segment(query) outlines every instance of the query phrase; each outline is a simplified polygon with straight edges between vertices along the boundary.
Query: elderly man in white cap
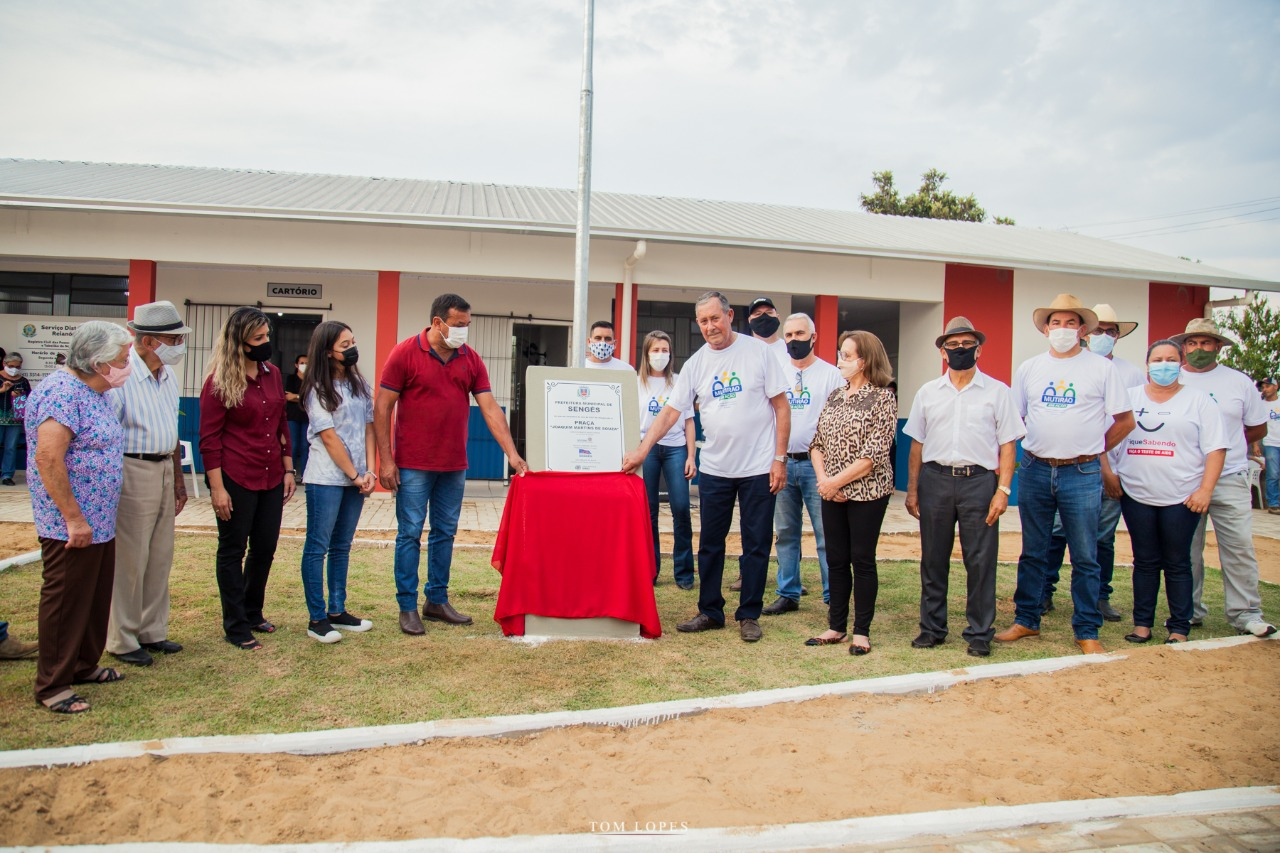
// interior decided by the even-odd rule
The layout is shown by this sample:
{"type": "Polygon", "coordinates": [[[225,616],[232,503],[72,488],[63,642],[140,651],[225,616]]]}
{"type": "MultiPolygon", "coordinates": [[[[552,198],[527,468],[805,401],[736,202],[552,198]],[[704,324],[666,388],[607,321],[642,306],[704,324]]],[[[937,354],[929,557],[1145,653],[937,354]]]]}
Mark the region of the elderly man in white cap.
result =
{"type": "Polygon", "coordinates": [[[1217,363],[1220,350],[1235,343],[1219,333],[1212,320],[1197,318],[1189,322],[1184,333],[1171,338],[1183,347],[1185,362],[1180,378],[1182,384],[1208,394],[1218,406],[1232,442],[1206,514],[1201,517],[1191,548],[1194,598],[1192,627],[1201,625],[1208,612],[1202,602],[1204,571],[1203,551],[1207,518],[1212,518],[1220,557],[1227,621],[1237,630],[1257,636],[1270,636],[1278,630],[1263,617],[1259,592],[1259,571],[1252,538],[1251,501],[1247,454],[1248,445],[1262,439],[1267,433],[1267,411],[1251,380],[1241,372],[1217,363]]]}
{"type": "Polygon", "coordinates": [[[988,657],[996,613],[996,575],[999,540],[998,519],[1007,509],[1015,465],[1015,442],[1026,433],[1007,385],[982,373],[976,365],[986,338],[966,317],[955,317],[934,343],[949,365],[946,374],[927,383],[916,393],[904,432],[912,438],[906,508],[921,523],[921,584],[920,633],[912,643],[914,648],[931,648],[944,642],[947,635],[947,598],[951,554],[958,525],[967,578],[966,627],[963,633],[970,656],[988,657]]]}
{"type": "Polygon", "coordinates": [[[170,654],[181,652],[182,646],[168,639],[169,576],[173,561],[175,516],[183,510],[187,497],[181,467],[181,451],[178,443],[179,381],[172,366],[181,362],[186,352],[185,336],[190,332],[172,302],[161,301],[139,306],[128,326],[134,334],[134,345],[130,353],[131,374],[122,387],[109,391],[107,396],[124,428],[124,465],[122,490],[117,514],[116,565],[106,649],[120,661],[144,667],[154,662],[151,652],[170,654]]]}
{"type": "MultiPolygon", "coordinates": [[[[1100,589],[1098,607],[1106,621],[1119,622],[1123,615],[1110,603],[1115,557],[1115,535],[1121,513],[1119,479],[1105,470],[1103,474],[1104,487],[1098,531],[1097,557],[1100,568],[1100,589]]],[[[1099,303],[1092,308],[1099,321],[1091,330],[1087,340],[1089,350],[1108,359],[1119,375],[1124,389],[1146,384],[1145,371],[1114,354],[1115,343],[1135,331],[1139,324],[1135,321],[1120,321],[1110,303],[1099,303]]],[[[1058,583],[1067,545],[1060,518],[1056,517],[1048,557],[1043,612],[1053,611],[1052,597],[1058,583]]],[[[1110,453],[1111,469],[1115,470],[1120,449],[1119,445],[1110,453]]]]}
{"type": "Polygon", "coordinates": [[[1098,608],[1100,570],[1097,561],[1097,532],[1101,506],[1102,454],[1114,448],[1136,425],[1129,397],[1110,361],[1080,347],[1083,339],[1099,319],[1072,294],[1059,294],[1050,306],[1033,311],[1033,323],[1049,340],[1049,351],[1030,359],[1018,366],[1011,389],[1027,430],[1019,482],[1019,511],[1022,528],[1022,553],[1019,560],[1015,598],[1015,624],[995,636],[996,641],[1009,642],[1039,635],[1047,560],[1055,512],[1060,515],[1073,559],[1072,594],[1074,609],[1072,624],[1077,644],[1084,654],[1104,653],[1097,634],[1103,620],[1098,608]]]}

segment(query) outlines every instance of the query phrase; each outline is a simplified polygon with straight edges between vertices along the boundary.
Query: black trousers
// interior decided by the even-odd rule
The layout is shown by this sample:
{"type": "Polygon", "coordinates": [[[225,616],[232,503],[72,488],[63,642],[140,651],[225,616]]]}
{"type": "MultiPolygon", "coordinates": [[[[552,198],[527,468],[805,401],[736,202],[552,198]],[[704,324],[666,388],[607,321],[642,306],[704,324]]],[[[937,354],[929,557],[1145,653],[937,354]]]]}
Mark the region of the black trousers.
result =
{"type": "Polygon", "coordinates": [[[944,640],[948,632],[947,603],[951,555],[958,526],[963,559],[967,576],[966,627],[962,636],[967,640],[979,639],[990,641],[994,634],[998,545],[998,525],[987,526],[986,518],[998,480],[996,473],[988,470],[969,477],[956,477],[925,465],[921,470],[918,486],[922,557],[920,565],[921,586],[920,633],[944,640]]]}
{"type": "Polygon", "coordinates": [[[216,573],[222,605],[224,633],[228,640],[241,644],[253,638],[251,627],[262,623],[265,592],[279,537],[283,506],[283,481],[274,488],[261,491],[245,489],[223,472],[223,485],[232,501],[232,512],[228,521],[218,520],[219,539],[216,560],[216,573]]]}
{"type": "Polygon", "coordinates": [[[832,630],[843,634],[847,628],[851,595],[854,606],[853,634],[869,636],[869,629],[874,616],[878,585],[876,550],[878,539],[890,495],[869,501],[821,502],[829,573],[830,600],[828,626],[832,630]]]}
{"type": "Polygon", "coordinates": [[[735,501],[738,505],[743,554],[739,561],[742,586],[738,607],[734,615],[735,620],[760,619],[767,579],[769,554],[773,536],[773,520],[776,498],[769,490],[769,474],[740,478],[725,478],[703,473],[700,479],[699,494],[701,528],[697,560],[699,580],[699,611],[723,625],[725,621],[724,609],[726,605],[721,586],[726,552],[726,538],[730,529],[735,501]]]}

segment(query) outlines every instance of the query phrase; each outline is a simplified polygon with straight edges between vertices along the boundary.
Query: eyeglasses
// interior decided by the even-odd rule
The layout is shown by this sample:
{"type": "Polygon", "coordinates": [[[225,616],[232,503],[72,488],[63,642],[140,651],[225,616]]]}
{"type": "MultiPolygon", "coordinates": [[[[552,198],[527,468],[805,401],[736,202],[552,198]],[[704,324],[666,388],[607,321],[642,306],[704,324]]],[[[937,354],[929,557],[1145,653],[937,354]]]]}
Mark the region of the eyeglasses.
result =
{"type": "Polygon", "coordinates": [[[1106,335],[1115,338],[1119,337],[1119,329],[1106,329],[1096,328],[1089,333],[1092,335],[1106,335]]]}
{"type": "Polygon", "coordinates": [[[948,351],[958,351],[958,350],[974,348],[979,345],[975,342],[959,342],[949,341],[943,345],[943,348],[948,351]]]}

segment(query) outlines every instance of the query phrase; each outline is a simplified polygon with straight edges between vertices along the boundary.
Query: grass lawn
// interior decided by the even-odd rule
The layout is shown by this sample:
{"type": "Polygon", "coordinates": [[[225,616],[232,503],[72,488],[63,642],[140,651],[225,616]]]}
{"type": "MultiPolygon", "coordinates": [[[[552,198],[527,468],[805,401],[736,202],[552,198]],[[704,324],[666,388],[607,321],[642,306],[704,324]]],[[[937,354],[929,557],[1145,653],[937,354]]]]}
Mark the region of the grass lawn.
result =
{"type": "MultiPolygon", "coordinates": [[[[918,566],[910,562],[882,562],[880,591],[870,656],[850,657],[845,647],[805,648],[802,641],[826,627],[816,561],[806,561],[802,573],[811,591],[797,613],[763,618],[764,640],[752,646],[741,642],[732,622],[726,630],[693,635],[678,634],[673,626],[696,613],[696,591],[680,591],[666,574],[655,593],[665,635],[655,642],[552,642],[534,648],[504,639],[492,618],[500,577],[488,564],[488,549],[455,552],[450,598],[458,609],[475,617],[475,625],[459,628],[427,622],[428,636],[411,638],[398,631],[390,548],[361,548],[352,552],[348,608],[375,623],[373,630],[328,647],[308,639],[299,571],[301,542],[282,540],[267,595],[267,616],[280,627],[258,654],[241,652],[223,641],[214,568],[215,538],[180,534],[172,580],[171,638],[187,648],[144,669],[117,664],[128,676],[122,683],[76,688],[95,706],[91,712],[68,718],[39,709],[32,696],[35,661],[0,662],[0,748],[13,749],[185,736],[293,731],[624,705],[960,667],[980,662],[966,655],[962,638],[964,569],[953,566],[950,640],[938,650],[914,650],[908,645],[918,631],[918,566]]],[[[35,639],[40,570],[39,563],[0,573],[0,598],[13,635],[35,639]]],[[[1058,592],[1058,610],[1046,617],[1042,637],[995,648],[986,663],[1074,654],[1069,595],[1058,592]]],[[[1234,634],[1222,617],[1222,583],[1217,571],[1205,578],[1209,620],[1193,639],[1234,634]]],[[[1011,623],[1015,568],[1000,566],[998,630],[1011,623]]],[[[1105,623],[1101,639],[1109,651],[1124,651],[1129,622],[1105,623]]],[[[1115,602],[1122,612],[1131,598],[1128,570],[1117,571],[1115,602]]],[[[1280,612],[1280,588],[1263,584],[1264,610],[1280,612]]],[[[584,582],[590,583],[591,562],[583,560],[584,582]]]]}

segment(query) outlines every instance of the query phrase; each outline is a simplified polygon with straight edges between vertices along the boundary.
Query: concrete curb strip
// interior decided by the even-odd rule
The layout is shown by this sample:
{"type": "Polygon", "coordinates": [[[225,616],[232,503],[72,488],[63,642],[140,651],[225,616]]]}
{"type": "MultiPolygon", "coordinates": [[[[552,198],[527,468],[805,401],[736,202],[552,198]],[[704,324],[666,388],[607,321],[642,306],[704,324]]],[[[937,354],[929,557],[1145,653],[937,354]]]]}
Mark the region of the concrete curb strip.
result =
{"type": "Polygon", "coordinates": [[[10,568],[29,564],[40,560],[42,556],[42,550],[37,550],[28,552],[9,558],[0,561],[0,573],[10,568]]]}

